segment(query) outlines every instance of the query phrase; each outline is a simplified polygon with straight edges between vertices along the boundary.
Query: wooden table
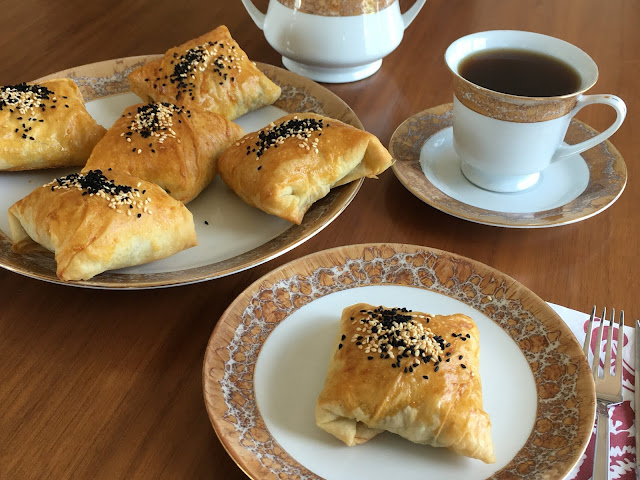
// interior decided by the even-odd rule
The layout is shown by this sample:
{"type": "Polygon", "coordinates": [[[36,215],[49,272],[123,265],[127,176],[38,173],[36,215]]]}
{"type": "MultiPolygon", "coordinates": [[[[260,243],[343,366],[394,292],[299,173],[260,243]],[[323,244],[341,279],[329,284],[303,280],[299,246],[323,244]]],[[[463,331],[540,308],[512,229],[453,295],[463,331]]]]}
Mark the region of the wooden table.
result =
{"type": "MultiPolygon", "coordinates": [[[[358,196],[340,217],[318,235],[287,254],[251,270],[213,281],[170,289],[131,291],[99,291],[44,283],[3,270],[0,279],[0,478],[214,478],[237,479],[245,478],[218,441],[208,419],[202,398],[201,369],[206,343],[223,309],[249,284],[267,272],[299,256],[335,246],[369,242],[401,242],[439,248],[476,259],[510,275],[548,301],[586,312],[594,304],[625,309],[628,320],[640,315],[639,246],[640,164],[636,161],[640,146],[638,111],[640,107],[640,2],[629,0],[534,1],[478,0],[430,0],[406,33],[401,46],[384,60],[381,70],[370,78],[353,84],[327,85],[351,106],[364,125],[387,145],[396,126],[414,113],[452,100],[452,83],[443,61],[444,50],[455,38],[477,31],[502,28],[529,30],[560,37],[586,50],[600,67],[600,78],[592,93],[615,93],[626,101],[631,115],[611,140],[626,159],[629,182],[621,198],[606,211],[586,221],[549,229],[509,229],[475,224],[446,215],[415,198],[389,170],[377,181],[366,181],[358,196]]],[[[225,23],[252,60],[282,66],[280,57],[267,43],[238,1],[47,2],[40,0],[13,2],[3,0],[0,34],[0,85],[28,81],[69,67],[119,57],[158,53],[225,23]]],[[[612,121],[612,111],[593,106],[580,113],[579,118],[600,131],[612,121]]]]}

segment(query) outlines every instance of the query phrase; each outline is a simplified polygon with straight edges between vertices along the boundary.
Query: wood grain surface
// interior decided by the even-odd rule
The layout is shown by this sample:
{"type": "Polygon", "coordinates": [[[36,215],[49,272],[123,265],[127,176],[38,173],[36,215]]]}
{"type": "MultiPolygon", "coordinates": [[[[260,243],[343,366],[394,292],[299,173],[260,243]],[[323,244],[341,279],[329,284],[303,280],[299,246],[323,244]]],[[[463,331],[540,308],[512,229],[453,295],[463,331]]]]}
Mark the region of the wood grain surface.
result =
{"type": "MultiPolygon", "coordinates": [[[[546,300],[586,312],[594,304],[624,309],[629,321],[640,315],[640,271],[638,206],[640,202],[639,126],[640,94],[637,84],[640,77],[640,2],[633,0],[430,0],[407,31],[400,47],[385,59],[380,72],[357,83],[326,86],[353,108],[367,130],[377,135],[386,146],[396,126],[418,111],[452,101],[452,83],[443,60],[444,50],[453,40],[468,33],[492,29],[521,29],[552,35],[574,43],[591,55],[600,68],[600,79],[590,93],[613,93],[625,99],[630,112],[622,128],[610,139],[624,157],[628,170],[628,186],[618,201],[606,211],[586,221],[550,229],[522,230],[479,225],[449,216],[430,207],[407,191],[389,170],[376,181],[367,180],[354,201],[337,220],[315,237],[283,256],[250,270],[217,280],[177,288],[129,292],[80,289],[45,283],[2,270],[0,279],[0,479],[65,478],[193,478],[245,479],[216,437],[206,414],[202,392],[202,362],[208,339],[223,311],[238,294],[262,275],[295,258],[330,247],[371,242],[392,242],[429,246],[473,258],[508,274],[546,300]]],[[[282,66],[280,56],[270,47],[239,1],[117,1],[13,2],[1,0],[3,23],[0,29],[0,86],[30,80],[71,67],[121,57],[158,53],[225,23],[252,60],[282,66]]],[[[613,119],[613,112],[603,107],[589,107],[578,118],[601,132],[613,119]]],[[[265,11],[266,0],[257,3],[265,11]]],[[[412,2],[400,2],[404,10],[412,2]]]]}

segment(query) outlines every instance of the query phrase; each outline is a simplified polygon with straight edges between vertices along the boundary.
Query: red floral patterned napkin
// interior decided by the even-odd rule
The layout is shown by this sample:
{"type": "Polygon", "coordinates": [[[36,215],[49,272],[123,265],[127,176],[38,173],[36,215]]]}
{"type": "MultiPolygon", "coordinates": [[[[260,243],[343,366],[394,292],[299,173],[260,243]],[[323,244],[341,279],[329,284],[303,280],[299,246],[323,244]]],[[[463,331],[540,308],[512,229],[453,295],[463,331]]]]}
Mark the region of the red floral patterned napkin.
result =
{"type": "MultiPolygon", "coordinates": [[[[610,479],[615,480],[635,480],[635,460],[636,456],[633,395],[634,391],[634,329],[625,325],[624,330],[624,346],[622,362],[623,370],[623,403],[610,408],[611,421],[610,426],[610,479]]],[[[579,342],[583,344],[585,337],[588,323],[589,315],[550,303],[549,305],[559,314],[571,329],[579,342]]],[[[594,447],[595,447],[595,428],[587,449],[573,471],[564,480],[589,480],[592,476],[594,447]]],[[[613,363],[617,366],[618,359],[616,357],[617,348],[614,348],[613,363]]],[[[592,353],[595,346],[596,336],[593,335],[591,345],[592,353]]],[[[607,327],[605,327],[603,344],[606,344],[607,327]]],[[[614,331],[613,339],[617,339],[617,332],[614,331]]],[[[602,345],[603,352],[606,345],[602,345]]]]}

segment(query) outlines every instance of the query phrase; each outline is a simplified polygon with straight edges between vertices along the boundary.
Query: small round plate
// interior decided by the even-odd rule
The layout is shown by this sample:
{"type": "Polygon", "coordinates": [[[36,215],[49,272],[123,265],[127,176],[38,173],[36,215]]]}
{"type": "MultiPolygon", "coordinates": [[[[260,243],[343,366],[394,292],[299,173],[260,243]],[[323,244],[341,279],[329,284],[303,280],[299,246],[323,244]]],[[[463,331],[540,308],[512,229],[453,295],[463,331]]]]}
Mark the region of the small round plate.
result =
{"type": "MultiPolygon", "coordinates": [[[[477,223],[512,228],[540,228],[564,225],[584,220],[601,212],[614,203],[624,190],[627,180],[627,170],[622,156],[608,140],[583,153],[554,162],[542,175],[538,183],[525,191],[516,193],[496,193],[479,188],[468,181],[460,171],[460,161],[453,149],[452,140],[452,104],[445,104],[421,112],[409,118],[398,127],[392,136],[389,150],[396,161],[392,168],[399,181],[411,192],[426,203],[448,214],[477,223]]],[[[597,132],[582,122],[573,119],[565,139],[567,143],[574,144],[595,136],[597,132]]]]}
{"type": "Polygon", "coordinates": [[[437,479],[462,479],[563,478],[581,458],[592,433],[595,411],[595,388],[589,365],[573,333],[549,305],[514,279],[480,262],[439,250],[403,244],[367,244],[334,248],[294,260],[257,280],[235,299],[220,318],[208,343],[203,366],[204,397],[210,420],[226,451],[251,479],[387,479],[399,474],[408,478],[423,478],[425,470],[437,479]],[[483,406],[491,418],[496,460],[495,465],[455,455],[447,450],[418,445],[386,432],[364,444],[349,448],[315,425],[314,407],[323,384],[343,307],[360,302],[406,307],[412,310],[443,314],[464,313],[474,318],[480,335],[480,373],[483,390],[483,406]]]}

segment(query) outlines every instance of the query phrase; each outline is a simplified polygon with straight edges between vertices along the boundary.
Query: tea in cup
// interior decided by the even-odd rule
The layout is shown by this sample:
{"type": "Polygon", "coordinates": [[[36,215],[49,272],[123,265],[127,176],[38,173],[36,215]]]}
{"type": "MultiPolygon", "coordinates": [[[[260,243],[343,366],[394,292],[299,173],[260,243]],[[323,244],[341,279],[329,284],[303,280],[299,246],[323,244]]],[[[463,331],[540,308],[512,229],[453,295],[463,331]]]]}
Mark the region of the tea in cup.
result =
{"type": "Polygon", "coordinates": [[[484,189],[497,192],[515,192],[524,190],[536,184],[545,168],[554,160],[583,152],[606,140],[620,127],[626,115],[626,106],[621,99],[613,95],[583,95],[597,82],[598,70],[594,61],[578,47],[559,39],[536,33],[520,31],[486,31],[462,37],[451,44],[445,54],[445,60],[454,77],[453,132],[453,146],[461,162],[461,170],[469,181],[484,189]],[[615,109],[617,116],[612,125],[604,131],[587,140],[575,145],[563,145],[563,140],[571,120],[580,109],[591,104],[605,104],[615,109]]]}
{"type": "Polygon", "coordinates": [[[258,27],[263,30],[268,43],[281,54],[284,66],[289,70],[317,81],[334,83],[353,82],[373,75],[381,66],[383,58],[397,48],[402,39],[404,31],[415,18],[427,0],[416,0],[413,7],[401,14],[398,0],[270,0],[266,15],[259,11],[250,0],[242,0],[243,4],[258,27]]]}

